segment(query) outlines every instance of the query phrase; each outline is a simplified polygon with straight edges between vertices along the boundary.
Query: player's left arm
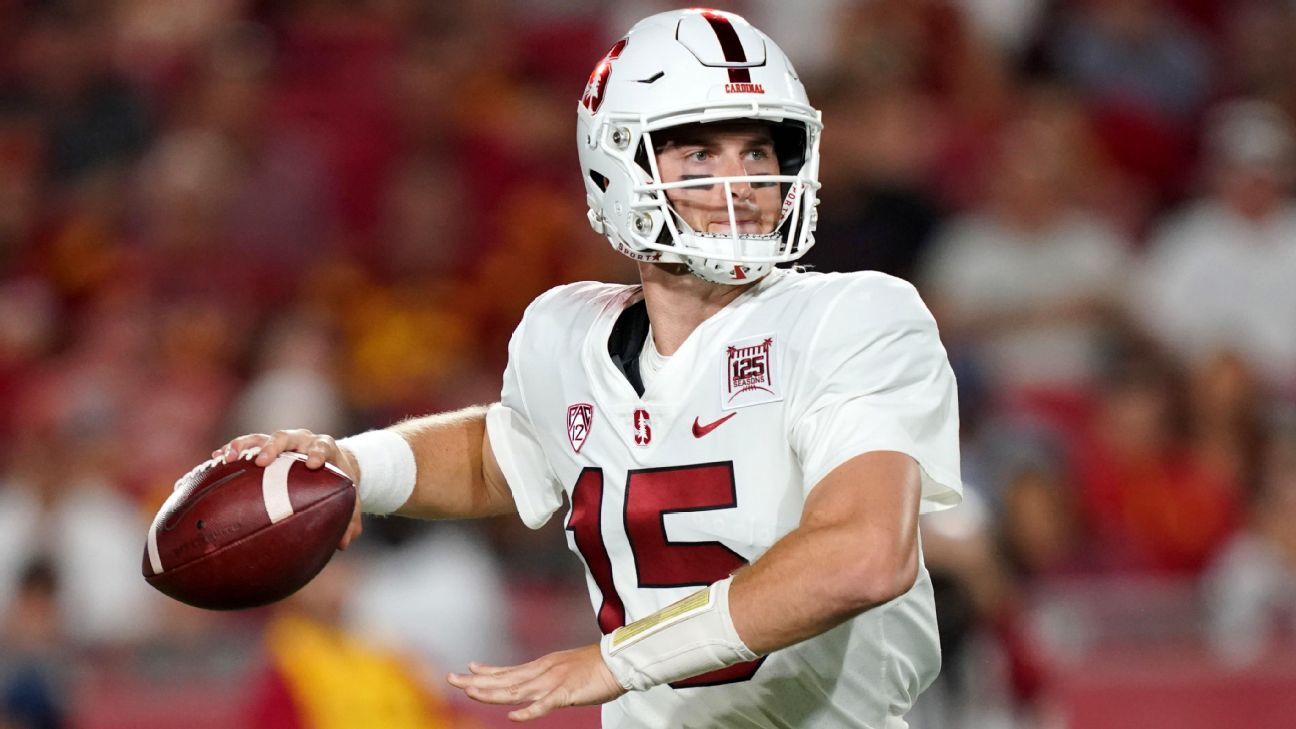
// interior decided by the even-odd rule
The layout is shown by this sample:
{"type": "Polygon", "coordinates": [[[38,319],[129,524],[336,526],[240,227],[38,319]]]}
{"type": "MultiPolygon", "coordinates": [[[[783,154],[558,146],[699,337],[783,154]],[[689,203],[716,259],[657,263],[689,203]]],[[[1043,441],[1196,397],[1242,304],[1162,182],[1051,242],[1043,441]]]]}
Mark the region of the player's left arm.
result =
{"type": "Polygon", "coordinates": [[[774,544],[765,554],[735,575],[729,592],[729,607],[735,629],[749,650],[762,655],[818,635],[870,608],[900,597],[912,587],[918,575],[918,519],[921,490],[921,469],[911,456],[893,451],[877,451],[854,456],[830,472],[808,494],[800,525],[774,544]]]}

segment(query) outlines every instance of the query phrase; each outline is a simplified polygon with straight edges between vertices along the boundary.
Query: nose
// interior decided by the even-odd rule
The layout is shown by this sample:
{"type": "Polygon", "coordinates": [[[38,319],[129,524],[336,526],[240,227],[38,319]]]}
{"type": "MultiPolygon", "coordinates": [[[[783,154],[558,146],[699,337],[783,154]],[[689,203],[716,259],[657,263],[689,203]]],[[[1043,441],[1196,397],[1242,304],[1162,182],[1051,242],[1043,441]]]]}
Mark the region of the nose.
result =
{"type": "MultiPolygon", "coordinates": [[[[749,175],[740,155],[733,155],[725,154],[723,160],[723,164],[720,174],[726,177],[736,177],[749,175]]],[[[750,200],[754,195],[754,190],[748,180],[729,182],[729,189],[736,200],[750,200]]]]}

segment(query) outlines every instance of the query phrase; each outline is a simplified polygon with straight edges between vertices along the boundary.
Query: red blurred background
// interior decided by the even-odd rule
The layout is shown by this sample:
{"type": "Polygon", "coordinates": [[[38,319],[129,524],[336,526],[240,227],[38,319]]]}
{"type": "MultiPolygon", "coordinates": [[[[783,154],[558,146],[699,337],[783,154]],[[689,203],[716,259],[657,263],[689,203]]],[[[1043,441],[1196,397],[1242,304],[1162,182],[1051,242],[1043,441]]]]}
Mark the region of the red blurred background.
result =
{"type": "MultiPolygon", "coordinates": [[[[0,0],[0,728],[504,727],[503,712],[457,701],[439,676],[468,662],[521,660],[596,637],[579,562],[565,552],[560,523],[532,533],[513,520],[443,525],[372,519],[363,540],[298,597],[261,613],[202,614],[152,594],[138,574],[145,526],[176,478],[234,434],[297,426],[344,435],[411,415],[495,400],[509,335],[525,304],[547,287],[578,279],[633,281],[634,269],[588,229],[573,141],[574,108],[590,67],[636,18],[671,6],[656,2],[531,0],[0,0]]],[[[1290,0],[750,0],[719,5],[745,14],[789,52],[826,120],[819,244],[804,261],[821,270],[877,269],[915,281],[936,314],[960,381],[967,504],[923,523],[926,557],[937,587],[946,668],[910,717],[912,727],[1287,727],[1296,701],[1296,207],[1293,203],[1296,7],[1290,0]]],[[[548,726],[596,727],[597,710],[571,710],[548,726]]]]}

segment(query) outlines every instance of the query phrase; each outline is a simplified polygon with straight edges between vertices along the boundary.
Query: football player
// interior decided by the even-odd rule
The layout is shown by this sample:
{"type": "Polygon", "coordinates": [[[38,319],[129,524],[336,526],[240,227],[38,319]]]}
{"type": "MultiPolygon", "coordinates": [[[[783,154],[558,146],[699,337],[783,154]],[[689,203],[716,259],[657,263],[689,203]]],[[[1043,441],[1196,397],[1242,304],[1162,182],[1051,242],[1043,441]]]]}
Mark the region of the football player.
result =
{"type": "MultiPolygon", "coordinates": [[[[940,658],[931,584],[921,558],[918,514],[955,505],[961,498],[955,383],[933,319],[910,284],[878,273],[820,274],[775,266],[800,258],[813,243],[821,121],[789,61],[771,39],[734,14],[694,8],[653,15],[634,26],[595,67],[578,107],[577,141],[592,225],[615,249],[639,262],[641,286],[575,283],[548,291],[530,305],[513,335],[499,404],[412,420],[338,441],[302,430],[243,436],[222,449],[229,460],[256,445],[263,465],[284,450],[302,451],[315,468],[330,460],[356,479],[364,512],[427,518],[457,518],[516,513],[530,527],[541,527],[565,502],[568,543],[583,561],[602,641],[514,666],[473,665],[448,680],[478,702],[518,705],[511,718],[534,719],[562,706],[602,703],[605,728],[789,727],[897,729],[916,698],[938,673],[940,658]]],[[[342,546],[360,531],[356,519],[342,546]]]]}

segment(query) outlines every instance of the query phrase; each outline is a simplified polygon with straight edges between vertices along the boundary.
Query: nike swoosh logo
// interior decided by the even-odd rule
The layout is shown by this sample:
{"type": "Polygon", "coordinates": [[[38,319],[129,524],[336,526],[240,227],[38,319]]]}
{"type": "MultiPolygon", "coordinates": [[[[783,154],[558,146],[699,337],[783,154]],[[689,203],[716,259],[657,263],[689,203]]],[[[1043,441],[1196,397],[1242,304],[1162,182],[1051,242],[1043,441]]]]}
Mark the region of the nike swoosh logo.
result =
{"type": "Polygon", "coordinates": [[[692,427],[692,432],[695,438],[702,438],[736,415],[738,413],[734,412],[706,425],[701,425],[696,417],[692,427]]]}

